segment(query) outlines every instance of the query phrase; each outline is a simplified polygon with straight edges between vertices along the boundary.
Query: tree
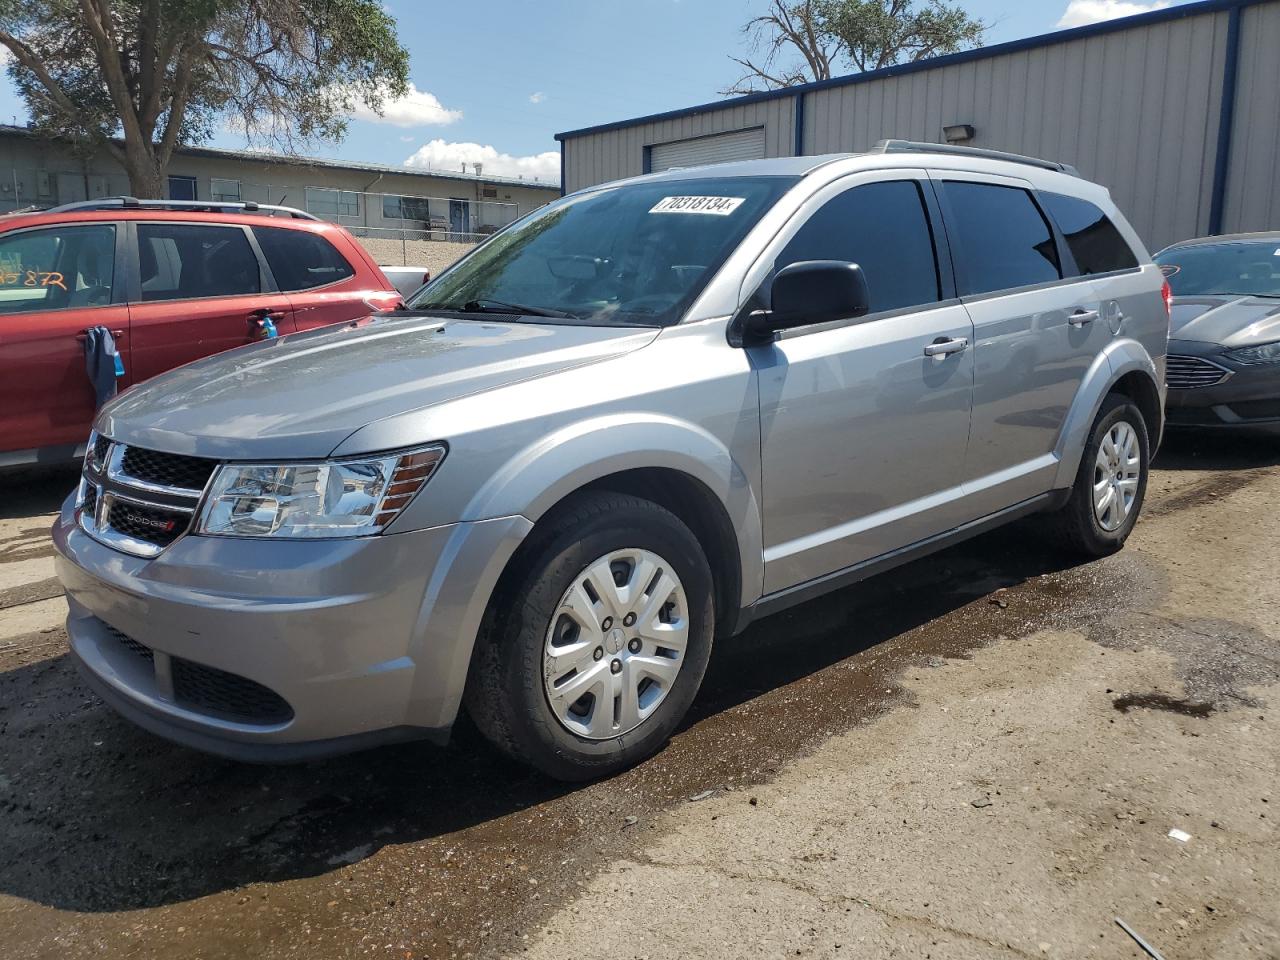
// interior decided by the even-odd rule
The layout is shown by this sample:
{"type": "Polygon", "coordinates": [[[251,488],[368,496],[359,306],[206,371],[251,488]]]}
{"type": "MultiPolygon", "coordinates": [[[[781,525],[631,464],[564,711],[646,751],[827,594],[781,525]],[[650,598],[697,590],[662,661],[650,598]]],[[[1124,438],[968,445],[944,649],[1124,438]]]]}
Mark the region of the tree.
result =
{"type": "Polygon", "coordinates": [[[989,25],[967,14],[961,6],[940,0],[771,0],[767,12],[750,20],[742,29],[755,49],[763,52],[763,59],[731,58],[747,72],[725,93],[736,94],[786,87],[831,78],[833,70],[848,66],[859,73],[979,46],[989,25]]]}
{"type": "Polygon", "coordinates": [[[102,145],[125,167],[134,196],[162,198],[168,164],[177,146],[205,141],[219,125],[240,131],[253,144],[293,153],[306,143],[341,139],[357,102],[379,111],[386,100],[406,93],[409,57],[396,38],[394,21],[376,0],[0,0],[0,42],[12,55],[8,69],[39,132],[84,146],[102,145]]]}

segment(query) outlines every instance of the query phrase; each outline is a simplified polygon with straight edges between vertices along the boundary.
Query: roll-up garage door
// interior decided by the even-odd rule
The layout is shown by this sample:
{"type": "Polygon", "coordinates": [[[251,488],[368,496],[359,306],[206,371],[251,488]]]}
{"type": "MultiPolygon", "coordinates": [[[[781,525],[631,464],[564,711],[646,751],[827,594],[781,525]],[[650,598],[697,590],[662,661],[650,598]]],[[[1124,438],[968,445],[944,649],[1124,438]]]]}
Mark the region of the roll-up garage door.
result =
{"type": "Polygon", "coordinates": [[[690,167],[718,163],[763,158],[765,154],[765,140],[764,131],[762,127],[654,145],[650,146],[650,170],[656,172],[677,167],[690,167]]]}

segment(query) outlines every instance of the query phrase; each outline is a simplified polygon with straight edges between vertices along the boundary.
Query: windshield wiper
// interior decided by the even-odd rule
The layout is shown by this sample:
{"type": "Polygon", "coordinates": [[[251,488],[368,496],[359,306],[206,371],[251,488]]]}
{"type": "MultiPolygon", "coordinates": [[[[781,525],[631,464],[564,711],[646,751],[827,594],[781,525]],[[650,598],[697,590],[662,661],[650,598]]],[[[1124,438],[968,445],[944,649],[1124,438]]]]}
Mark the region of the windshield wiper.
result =
{"type": "Polygon", "coordinates": [[[473,299],[461,305],[442,303],[432,303],[417,305],[414,309],[425,310],[435,309],[469,313],[494,314],[502,314],[515,313],[532,316],[566,319],[579,319],[572,313],[534,306],[509,303],[503,301],[490,299],[473,299]]]}

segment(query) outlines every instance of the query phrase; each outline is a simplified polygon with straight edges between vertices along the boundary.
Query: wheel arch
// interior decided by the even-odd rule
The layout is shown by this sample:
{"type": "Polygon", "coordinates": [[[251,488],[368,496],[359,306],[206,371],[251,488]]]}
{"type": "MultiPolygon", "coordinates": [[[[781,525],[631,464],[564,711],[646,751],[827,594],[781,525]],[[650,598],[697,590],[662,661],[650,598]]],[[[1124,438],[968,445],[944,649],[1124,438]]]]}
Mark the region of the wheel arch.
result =
{"type": "Polygon", "coordinates": [[[1114,341],[1096,357],[1085,376],[1068,413],[1055,450],[1059,461],[1054,484],[1055,490],[1072,487],[1092,425],[1105,398],[1113,392],[1123,393],[1137,404],[1147,423],[1152,449],[1157,446],[1163,427],[1163,402],[1156,365],[1147,351],[1138,341],[1126,338],[1114,341]]]}
{"type": "MultiPolygon", "coordinates": [[[[479,489],[468,506],[465,520],[519,514],[536,524],[559,506],[587,490],[612,490],[654,501],[680,518],[697,537],[715,574],[718,630],[735,621],[741,610],[758,598],[763,579],[762,519],[749,473],[757,467],[739,463],[725,444],[700,426],[668,416],[623,414],[599,418],[573,425],[538,440],[514,456],[479,489]]],[[[518,562],[523,552],[519,549],[508,565],[518,562]]]]}

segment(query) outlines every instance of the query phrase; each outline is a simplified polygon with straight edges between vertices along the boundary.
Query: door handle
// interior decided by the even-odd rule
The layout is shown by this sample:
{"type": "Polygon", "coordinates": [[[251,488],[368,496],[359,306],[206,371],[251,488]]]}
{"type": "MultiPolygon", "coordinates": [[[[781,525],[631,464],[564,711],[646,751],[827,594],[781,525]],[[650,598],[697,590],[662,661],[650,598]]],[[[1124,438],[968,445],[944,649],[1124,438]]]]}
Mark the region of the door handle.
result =
{"type": "Polygon", "coordinates": [[[257,321],[266,319],[270,319],[276,321],[283,319],[285,315],[282,310],[267,308],[260,308],[251,312],[248,317],[248,321],[257,321]]]}
{"type": "MultiPolygon", "coordinates": [[[[118,340],[123,337],[125,333],[125,329],[112,329],[110,332],[113,338],[118,340]]],[[[87,338],[87,331],[83,331],[75,335],[78,342],[84,343],[87,338]]]]}
{"type": "Polygon", "coordinates": [[[924,347],[924,355],[930,357],[943,356],[961,352],[967,348],[968,344],[967,338],[940,338],[924,347]]]}
{"type": "Polygon", "coordinates": [[[1069,325],[1079,328],[1098,319],[1100,315],[1098,310],[1078,310],[1069,317],[1069,325]]]}

